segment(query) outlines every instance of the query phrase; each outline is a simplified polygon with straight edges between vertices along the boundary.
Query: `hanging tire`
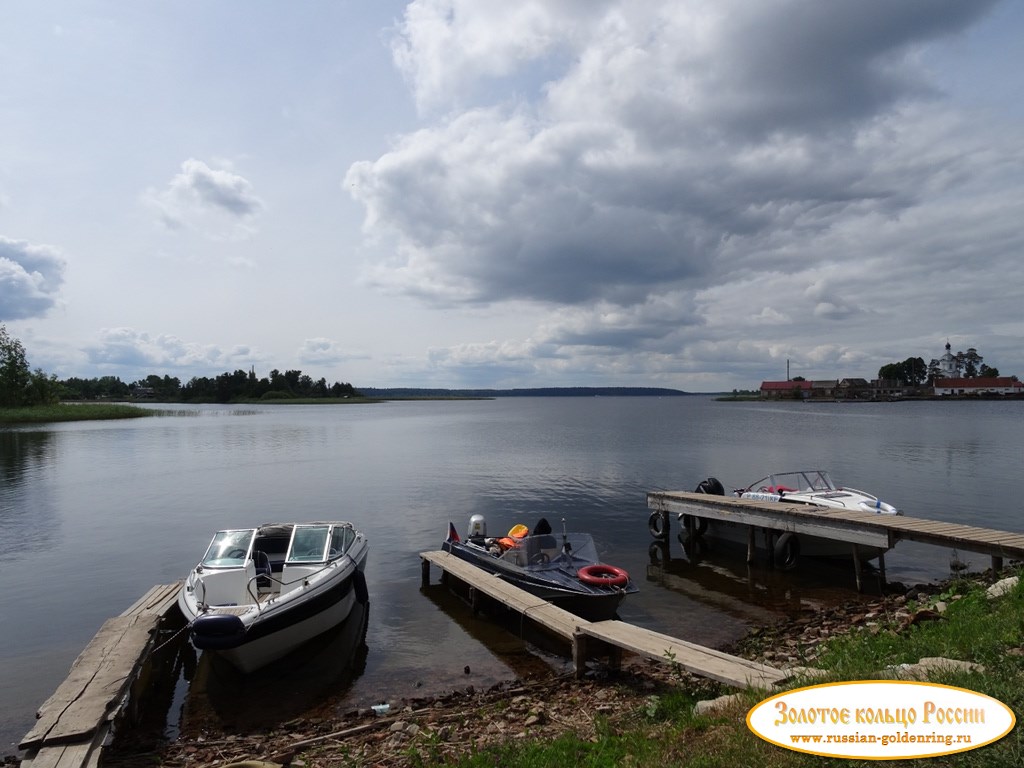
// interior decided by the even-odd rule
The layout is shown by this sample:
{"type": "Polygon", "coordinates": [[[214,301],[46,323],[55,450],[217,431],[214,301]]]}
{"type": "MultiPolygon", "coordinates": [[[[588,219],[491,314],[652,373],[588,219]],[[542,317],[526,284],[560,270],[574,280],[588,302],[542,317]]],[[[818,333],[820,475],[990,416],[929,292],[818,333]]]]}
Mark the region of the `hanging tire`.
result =
{"type": "Polygon", "coordinates": [[[777,540],[774,547],[774,560],[776,567],[786,570],[790,570],[796,567],[800,554],[800,545],[798,537],[793,532],[784,532],[777,540]]]}
{"type": "Polygon", "coordinates": [[[654,511],[650,514],[648,523],[650,534],[657,539],[663,539],[668,537],[668,524],[667,515],[659,511],[654,511]]]}
{"type": "Polygon", "coordinates": [[[695,538],[703,535],[706,531],[708,526],[708,522],[706,518],[691,518],[691,516],[685,514],[680,516],[680,522],[687,535],[690,531],[690,523],[692,519],[692,533],[695,538]]]}

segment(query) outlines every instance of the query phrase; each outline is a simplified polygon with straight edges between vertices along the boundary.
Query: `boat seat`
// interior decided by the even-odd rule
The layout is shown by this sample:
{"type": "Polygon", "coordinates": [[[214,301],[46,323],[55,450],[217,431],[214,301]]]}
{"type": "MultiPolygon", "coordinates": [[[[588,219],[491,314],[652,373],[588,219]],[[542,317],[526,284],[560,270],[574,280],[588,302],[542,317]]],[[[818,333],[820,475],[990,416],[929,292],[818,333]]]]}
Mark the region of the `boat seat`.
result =
{"type": "Polygon", "coordinates": [[[253,558],[257,577],[257,588],[269,587],[271,583],[272,567],[269,557],[265,551],[255,549],[253,558]]]}

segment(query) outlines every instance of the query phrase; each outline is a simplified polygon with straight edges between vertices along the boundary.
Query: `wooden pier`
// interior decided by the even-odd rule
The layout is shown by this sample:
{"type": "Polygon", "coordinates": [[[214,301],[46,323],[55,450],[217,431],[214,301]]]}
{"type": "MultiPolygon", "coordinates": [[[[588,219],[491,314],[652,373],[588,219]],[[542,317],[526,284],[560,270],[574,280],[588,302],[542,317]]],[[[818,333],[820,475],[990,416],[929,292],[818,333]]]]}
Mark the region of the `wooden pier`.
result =
{"type": "Polygon", "coordinates": [[[74,662],[66,679],[38,710],[36,723],[18,746],[27,752],[21,763],[22,768],[95,768],[100,765],[100,752],[113,722],[129,705],[130,693],[143,670],[145,661],[157,644],[156,630],[162,617],[174,606],[181,582],[154,587],[123,613],[107,621],[74,662]]]}
{"type": "MultiPolygon", "coordinates": [[[[859,546],[890,548],[902,540],[911,541],[989,555],[994,572],[1002,569],[1004,559],[1024,559],[1024,534],[953,523],[896,515],[882,515],[859,511],[777,502],[766,502],[683,491],[661,491],[647,493],[647,505],[652,511],[652,532],[655,516],[660,517],[661,538],[669,537],[669,514],[684,515],[691,524],[700,519],[724,521],[748,526],[748,560],[752,560],[755,535],[760,530],[771,536],[787,532],[799,535],[815,536],[850,543],[859,590],[861,586],[859,546]]],[[[884,582],[884,556],[879,561],[880,575],[884,582]]]]}
{"type": "Polygon", "coordinates": [[[519,613],[545,630],[570,642],[576,676],[582,677],[591,646],[589,640],[596,640],[618,651],[624,650],[682,668],[688,672],[740,688],[753,687],[768,688],[786,679],[790,674],[772,667],[737,657],[617,620],[591,622],[562,609],[446,552],[421,552],[424,585],[429,584],[430,564],[436,565],[445,573],[465,582],[470,587],[470,601],[476,607],[478,595],[482,594],[519,613]]]}

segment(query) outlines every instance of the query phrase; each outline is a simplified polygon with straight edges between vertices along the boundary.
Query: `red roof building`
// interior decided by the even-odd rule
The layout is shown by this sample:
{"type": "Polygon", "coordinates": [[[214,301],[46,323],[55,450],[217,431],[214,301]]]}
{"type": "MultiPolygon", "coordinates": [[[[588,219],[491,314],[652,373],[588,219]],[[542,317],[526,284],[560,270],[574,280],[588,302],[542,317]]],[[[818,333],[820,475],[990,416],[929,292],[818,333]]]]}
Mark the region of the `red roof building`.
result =
{"type": "Polygon", "coordinates": [[[1002,394],[1019,394],[1024,393],[1024,383],[1009,377],[977,377],[973,378],[937,378],[934,382],[933,386],[935,395],[1002,394]]]}

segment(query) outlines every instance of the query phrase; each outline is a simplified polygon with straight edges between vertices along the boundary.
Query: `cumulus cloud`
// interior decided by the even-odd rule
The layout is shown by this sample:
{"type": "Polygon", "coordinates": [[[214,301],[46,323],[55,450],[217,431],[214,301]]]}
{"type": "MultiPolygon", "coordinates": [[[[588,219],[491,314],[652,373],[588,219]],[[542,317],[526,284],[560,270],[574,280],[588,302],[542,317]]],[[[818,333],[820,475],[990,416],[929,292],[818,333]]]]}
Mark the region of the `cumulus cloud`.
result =
{"type": "Polygon", "coordinates": [[[242,238],[252,233],[253,223],[266,205],[254,194],[251,183],[243,177],[229,170],[212,168],[203,161],[191,158],[182,163],[181,170],[162,190],[149,189],[143,199],[158,215],[161,222],[170,230],[193,230],[214,238],[242,238]]]}
{"type": "MultiPolygon", "coordinates": [[[[756,338],[775,357],[794,350],[771,345],[780,334],[829,334],[843,342],[882,345],[880,329],[896,322],[919,337],[943,328],[950,315],[930,316],[934,296],[956,291],[938,278],[936,269],[963,271],[970,262],[987,264],[978,294],[1008,308],[1007,277],[1024,277],[1015,261],[1023,236],[1008,224],[1024,214],[1019,182],[1024,165],[1020,131],[954,112],[924,64],[927,47],[964,31],[991,10],[995,0],[973,3],[787,0],[548,2],[526,0],[506,7],[461,0],[416,0],[410,4],[391,48],[428,122],[419,130],[397,138],[387,153],[351,166],[345,185],[365,208],[368,282],[437,305],[532,302],[551,311],[536,335],[564,351],[660,349],[666,371],[691,354],[716,355],[756,338]]],[[[505,360],[506,347],[500,344],[472,349],[505,360]]],[[[466,356],[463,347],[432,359],[466,356]]]]}
{"type": "Polygon", "coordinates": [[[304,364],[333,364],[362,359],[369,359],[369,355],[364,352],[348,350],[337,342],[326,338],[319,337],[305,340],[300,347],[297,354],[297,359],[304,364]]]}
{"type": "Polygon", "coordinates": [[[10,239],[0,236],[0,321],[40,317],[57,304],[66,266],[66,262],[58,249],[45,245],[37,245],[24,241],[10,239]]]}
{"type": "Polygon", "coordinates": [[[134,374],[145,375],[165,370],[179,370],[194,371],[196,375],[213,375],[246,367],[262,361],[263,355],[257,350],[243,344],[225,350],[215,345],[184,341],[176,336],[164,334],[154,335],[133,328],[121,327],[101,330],[98,342],[87,346],[85,350],[89,364],[108,370],[124,369],[134,374]]]}

